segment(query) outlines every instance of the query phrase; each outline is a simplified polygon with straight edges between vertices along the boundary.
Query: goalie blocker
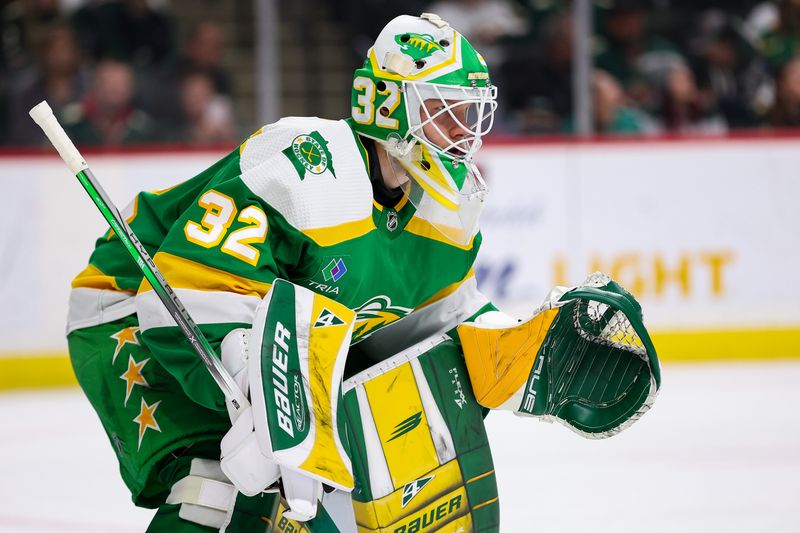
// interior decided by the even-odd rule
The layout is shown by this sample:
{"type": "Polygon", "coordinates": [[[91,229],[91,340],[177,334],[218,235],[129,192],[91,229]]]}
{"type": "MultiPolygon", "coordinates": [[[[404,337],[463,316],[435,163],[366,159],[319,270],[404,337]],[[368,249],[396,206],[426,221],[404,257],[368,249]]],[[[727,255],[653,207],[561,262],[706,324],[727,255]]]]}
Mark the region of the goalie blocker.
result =
{"type": "Polygon", "coordinates": [[[653,403],[660,385],[660,365],[653,345],[643,324],[641,308],[632,295],[603,273],[593,273],[582,285],[572,289],[556,288],[545,303],[527,320],[512,326],[500,326],[477,323],[462,324],[458,330],[474,392],[480,404],[488,408],[510,410],[520,414],[558,421],[584,437],[596,439],[612,436],[628,427],[645,413],[653,403]]]}
{"type": "Polygon", "coordinates": [[[248,387],[252,406],[236,418],[221,444],[222,469],[241,493],[252,496],[268,488],[280,477],[289,510],[284,516],[298,520],[308,520],[315,516],[323,484],[349,492],[354,482],[341,409],[341,381],[355,317],[353,311],[335,301],[278,278],[257,307],[251,331],[233,330],[222,343],[222,360],[240,384],[248,387]]]}

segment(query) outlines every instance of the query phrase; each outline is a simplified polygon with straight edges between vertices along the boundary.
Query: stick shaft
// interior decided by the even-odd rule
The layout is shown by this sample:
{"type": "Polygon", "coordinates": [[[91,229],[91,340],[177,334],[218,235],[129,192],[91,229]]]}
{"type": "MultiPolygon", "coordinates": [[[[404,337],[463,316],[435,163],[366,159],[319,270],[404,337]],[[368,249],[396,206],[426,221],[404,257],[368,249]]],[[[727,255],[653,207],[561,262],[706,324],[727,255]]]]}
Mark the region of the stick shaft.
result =
{"type": "Polygon", "coordinates": [[[247,399],[215,354],[213,348],[195,323],[163,276],[142,244],[98,182],[80,154],[55,118],[46,102],[42,102],[31,110],[31,115],[44,131],[68,166],[73,172],[122,243],[206,367],[214,380],[225,395],[227,400],[238,413],[250,405],[247,399]]]}

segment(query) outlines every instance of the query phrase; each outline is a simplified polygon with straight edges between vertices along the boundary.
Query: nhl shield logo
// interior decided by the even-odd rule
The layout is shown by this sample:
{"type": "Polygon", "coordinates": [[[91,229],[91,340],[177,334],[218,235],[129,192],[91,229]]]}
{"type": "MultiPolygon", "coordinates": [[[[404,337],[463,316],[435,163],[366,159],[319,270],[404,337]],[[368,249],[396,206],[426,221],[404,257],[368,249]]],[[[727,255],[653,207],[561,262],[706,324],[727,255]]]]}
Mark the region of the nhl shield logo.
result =
{"type": "Polygon", "coordinates": [[[389,231],[394,231],[398,226],[398,218],[397,214],[393,211],[389,211],[387,214],[386,224],[389,231]]]}

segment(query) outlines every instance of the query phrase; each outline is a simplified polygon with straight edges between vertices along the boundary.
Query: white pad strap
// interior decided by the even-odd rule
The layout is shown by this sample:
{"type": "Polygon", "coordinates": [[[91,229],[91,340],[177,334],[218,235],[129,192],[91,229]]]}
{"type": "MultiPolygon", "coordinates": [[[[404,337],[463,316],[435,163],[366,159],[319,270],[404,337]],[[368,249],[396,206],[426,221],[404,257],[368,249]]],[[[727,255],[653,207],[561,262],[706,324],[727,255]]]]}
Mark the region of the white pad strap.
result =
{"type": "Polygon", "coordinates": [[[236,500],[237,490],[226,478],[219,465],[219,461],[196,458],[191,463],[190,474],[173,485],[165,503],[180,505],[179,518],[208,527],[219,529],[224,526],[233,510],[236,500]]]}
{"type": "Polygon", "coordinates": [[[292,520],[303,522],[307,521],[316,516],[318,503],[321,499],[323,491],[321,482],[297,471],[281,467],[281,476],[283,480],[283,492],[289,508],[283,516],[292,520]]]}

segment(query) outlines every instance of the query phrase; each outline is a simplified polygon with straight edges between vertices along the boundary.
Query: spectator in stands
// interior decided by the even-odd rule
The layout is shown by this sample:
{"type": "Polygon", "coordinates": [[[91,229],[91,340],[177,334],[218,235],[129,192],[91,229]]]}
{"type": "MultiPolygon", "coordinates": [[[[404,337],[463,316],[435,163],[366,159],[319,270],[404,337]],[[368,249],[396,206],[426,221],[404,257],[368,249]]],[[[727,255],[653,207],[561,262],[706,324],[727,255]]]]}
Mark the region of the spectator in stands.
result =
{"type": "Polygon", "coordinates": [[[178,131],[177,140],[184,143],[206,145],[232,142],[236,139],[231,101],[227,96],[217,93],[212,80],[208,75],[201,73],[190,74],[183,80],[181,88],[181,97],[182,123],[178,131]]]}
{"type": "Polygon", "coordinates": [[[426,12],[435,13],[464,35],[484,56],[490,65],[500,65],[504,59],[501,43],[504,38],[519,36],[525,34],[528,28],[526,19],[515,9],[515,5],[510,0],[438,0],[425,9],[426,12]]]}
{"type": "Polygon", "coordinates": [[[571,14],[566,12],[553,16],[545,23],[540,40],[536,45],[524,45],[512,48],[507,60],[499,69],[499,97],[504,103],[499,107],[504,110],[504,123],[513,131],[525,133],[557,133],[563,130],[563,120],[572,113],[572,43],[573,27],[571,14]]]}
{"type": "Polygon", "coordinates": [[[160,128],[170,130],[182,130],[184,121],[181,109],[181,88],[185,79],[196,74],[201,74],[212,81],[215,94],[230,98],[232,91],[232,80],[223,65],[225,49],[225,37],[221,26],[213,22],[206,21],[200,23],[192,28],[183,44],[181,54],[160,68],[151,72],[146,83],[139,87],[143,106],[151,115],[158,118],[160,128]]]}
{"type": "Polygon", "coordinates": [[[86,74],[81,68],[81,57],[73,31],[67,23],[63,22],[59,25],[52,26],[44,40],[37,64],[11,78],[5,103],[6,107],[4,127],[6,131],[6,144],[25,145],[39,144],[45,141],[40,129],[29,117],[28,112],[33,106],[46,99],[57,115],[70,103],[78,102],[85,91],[87,83],[86,74]]]}
{"type": "Polygon", "coordinates": [[[599,41],[598,52],[595,58],[595,67],[607,72],[620,82],[628,94],[638,105],[650,110],[656,104],[657,94],[654,87],[650,86],[641,71],[643,63],[658,63],[664,61],[670,61],[677,55],[676,48],[672,43],[648,31],[648,17],[643,0],[614,0],[605,18],[605,32],[599,41]]]}
{"type": "Polygon", "coordinates": [[[657,70],[650,71],[651,84],[659,89],[659,104],[657,108],[657,121],[663,131],[679,133],[710,134],[724,133],[727,129],[724,119],[719,113],[716,104],[715,94],[708,92],[702,92],[698,89],[693,73],[685,62],[679,58],[671,62],[661,64],[657,70]]]}
{"type": "Polygon", "coordinates": [[[769,125],[778,128],[795,127],[800,126],[800,57],[795,57],[783,65],[779,71],[776,83],[776,96],[774,106],[768,111],[767,118],[769,125]]]}
{"type": "Polygon", "coordinates": [[[116,146],[122,144],[149,142],[157,140],[155,126],[152,119],[134,104],[134,70],[129,64],[108,59],[98,63],[95,69],[90,90],[79,104],[67,106],[62,113],[62,125],[76,144],[116,146]]]}
{"type": "Polygon", "coordinates": [[[108,58],[133,64],[137,68],[145,68],[161,64],[175,55],[174,31],[172,19],[164,13],[151,8],[147,0],[93,0],[92,2],[76,11],[73,19],[82,47],[90,58],[97,60],[108,58]]]}
{"type": "Polygon", "coordinates": [[[800,0],[779,0],[779,16],[777,27],[763,36],[761,44],[762,52],[775,73],[785,63],[789,61],[800,52],[800,0]]]}
{"type": "Polygon", "coordinates": [[[210,77],[214,84],[215,92],[227,95],[232,93],[232,83],[229,75],[223,65],[223,61],[225,49],[225,36],[221,25],[207,21],[199,24],[193,28],[185,44],[182,57],[179,63],[179,69],[183,76],[196,73],[202,73],[210,77]]]}
{"type": "Polygon", "coordinates": [[[60,19],[60,10],[58,0],[15,0],[10,2],[5,2],[0,13],[0,73],[17,70],[35,63],[37,55],[41,48],[51,26],[58,23],[60,19]]]}
{"type": "MultiPolygon", "coordinates": [[[[625,134],[629,135],[653,133],[657,130],[652,120],[643,112],[626,104],[626,96],[620,84],[609,73],[599,70],[593,72],[591,84],[592,94],[593,129],[595,134],[625,134]]],[[[565,131],[575,132],[574,118],[571,117],[565,124],[565,131]]]]}
{"type": "Polygon", "coordinates": [[[694,70],[700,91],[715,95],[721,112],[730,128],[755,127],[771,102],[772,88],[772,81],[768,74],[765,62],[748,41],[738,30],[736,26],[726,13],[720,10],[710,10],[700,16],[698,26],[690,43],[694,56],[694,70]]]}

